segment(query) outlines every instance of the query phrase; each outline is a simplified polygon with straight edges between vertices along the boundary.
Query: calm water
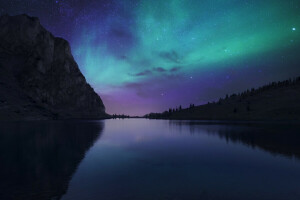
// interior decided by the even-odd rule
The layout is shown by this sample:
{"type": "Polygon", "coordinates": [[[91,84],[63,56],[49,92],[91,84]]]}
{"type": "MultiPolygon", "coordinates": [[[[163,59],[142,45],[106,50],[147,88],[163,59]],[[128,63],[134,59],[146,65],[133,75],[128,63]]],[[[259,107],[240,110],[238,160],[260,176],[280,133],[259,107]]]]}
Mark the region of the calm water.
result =
{"type": "Polygon", "coordinates": [[[135,119],[121,120],[87,121],[47,122],[0,122],[0,199],[28,199],[99,200],[138,200],[145,199],[154,200],[158,199],[175,200],[223,199],[238,200],[256,199],[263,200],[300,200],[300,130],[299,125],[291,124],[245,124],[237,123],[174,121],[135,119]]]}

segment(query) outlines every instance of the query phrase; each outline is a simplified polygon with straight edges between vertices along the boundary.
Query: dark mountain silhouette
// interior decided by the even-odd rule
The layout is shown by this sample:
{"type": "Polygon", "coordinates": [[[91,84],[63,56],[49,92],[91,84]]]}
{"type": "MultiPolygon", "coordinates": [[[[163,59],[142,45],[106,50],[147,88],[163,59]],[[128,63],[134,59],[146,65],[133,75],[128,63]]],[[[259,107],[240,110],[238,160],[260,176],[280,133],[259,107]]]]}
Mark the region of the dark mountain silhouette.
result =
{"type": "Polygon", "coordinates": [[[198,106],[191,104],[189,108],[183,109],[181,107],[160,113],[151,113],[146,115],[145,118],[160,119],[189,119],[212,120],[300,120],[300,77],[297,78],[278,82],[274,82],[256,89],[253,88],[244,92],[237,94],[228,95],[224,98],[220,98],[219,102],[214,102],[198,106]]]}
{"type": "Polygon", "coordinates": [[[79,164],[89,149],[99,137],[105,125],[100,121],[95,122],[91,121],[78,122],[70,121],[33,121],[31,122],[0,122],[0,199],[11,200],[59,199],[66,193],[69,183],[79,164]]]}
{"type": "Polygon", "coordinates": [[[0,17],[0,116],[0,120],[46,119],[50,119],[57,118],[61,119],[72,118],[102,118],[106,117],[105,108],[101,99],[94,91],[92,87],[87,83],[72,56],[70,46],[66,40],[55,37],[42,26],[37,18],[22,15],[12,16],[5,15],[0,17]]]}

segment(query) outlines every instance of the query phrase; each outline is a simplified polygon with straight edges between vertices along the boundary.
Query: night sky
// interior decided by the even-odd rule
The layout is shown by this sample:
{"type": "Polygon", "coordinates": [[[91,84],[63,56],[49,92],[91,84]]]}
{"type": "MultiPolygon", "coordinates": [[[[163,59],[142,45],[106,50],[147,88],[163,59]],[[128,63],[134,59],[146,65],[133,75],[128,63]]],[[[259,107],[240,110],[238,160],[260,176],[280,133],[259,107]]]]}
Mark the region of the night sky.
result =
{"type": "Polygon", "coordinates": [[[41,24],[56,36],[62,37],[70,42],[74,57],[87,80],[103,100],[108,113],[140,115],[150,112],[159,112],[181,105],[185,107],[192,103],[196,105],[219,99],[229,93],[239,92],[249,88],[256,87],[270,82],[300,76],[300,0],[165,0],[36,0],[0,0],[0,14],[8,14],[12,15],[26,13],[40,18],[41,24]]]}

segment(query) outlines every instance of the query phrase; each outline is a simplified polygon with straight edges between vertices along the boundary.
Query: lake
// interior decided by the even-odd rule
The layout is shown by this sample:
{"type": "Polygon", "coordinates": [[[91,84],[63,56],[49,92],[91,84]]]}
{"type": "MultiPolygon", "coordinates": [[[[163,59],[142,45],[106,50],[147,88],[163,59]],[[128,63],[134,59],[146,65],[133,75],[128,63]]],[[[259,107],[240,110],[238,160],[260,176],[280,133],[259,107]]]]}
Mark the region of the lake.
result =
{"type": "Polygon", "coordinates": [[[256,123],[213,121],[179,121],[136,119],[87,121],[51,121],[29,122],[0,122],[0,199],[42,199],[83,200],[139,200],[143,199],[190,200],[208,199],[219,200],[246,200],[250,199],[269,200],[300,200],[300,125],[289,123],[256,123]]]}

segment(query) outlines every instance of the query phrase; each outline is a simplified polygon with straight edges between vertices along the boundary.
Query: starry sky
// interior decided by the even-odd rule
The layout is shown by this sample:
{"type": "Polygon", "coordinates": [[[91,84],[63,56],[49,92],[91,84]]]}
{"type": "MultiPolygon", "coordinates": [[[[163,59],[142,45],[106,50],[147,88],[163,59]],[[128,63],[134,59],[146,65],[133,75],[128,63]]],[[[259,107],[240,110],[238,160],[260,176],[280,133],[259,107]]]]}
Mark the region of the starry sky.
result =
{"type": "Polygon", "coordinates": [[[160,112],[181,105],[186,108],[191,102],[197,105],[219,99],[227,94],[238,92],[274,81],[283,80],[300,75],[300,0],[165,0],[32,0],[0,0],[0,14],[8,14],[13,15],[25,13],[39,17],[42,25],[56,36],[62,37],[69,41],[71,46],[74,57],[87,80],[103,100],[108,113],[112,114],[116,113],[120,114],[141,115],[151,112],[160,112]]]}

